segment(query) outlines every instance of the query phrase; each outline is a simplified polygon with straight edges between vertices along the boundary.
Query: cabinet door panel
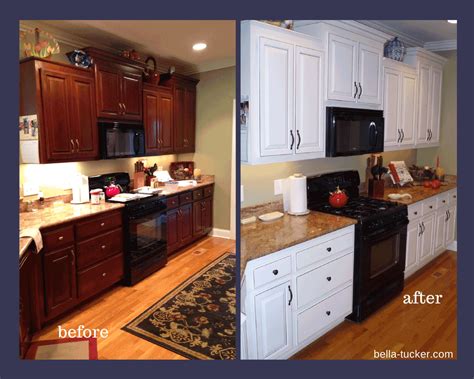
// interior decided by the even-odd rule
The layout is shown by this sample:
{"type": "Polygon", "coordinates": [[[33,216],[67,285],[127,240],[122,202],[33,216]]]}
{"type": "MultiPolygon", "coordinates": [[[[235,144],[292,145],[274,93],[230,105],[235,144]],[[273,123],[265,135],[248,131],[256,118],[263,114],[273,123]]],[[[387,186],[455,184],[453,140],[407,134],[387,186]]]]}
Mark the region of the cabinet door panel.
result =
{"type": "Polygon", "coordinates": [[[180,245],[184,245],[190,242],[193,238],[193,217],[192,204],[187,204],[179,208],[180,211],[178,215],[178,232],[180,240],[180,245]]]}
{"type": "Polygon", "coordinates": [[[206,234],[210,232],[212,228],[213,224],[213,199],[214,198],[210,197],[203,200],[204,204],[204,209],[202,210],[203,214],[202,220],[203,224],[204,232],[206,234]]]}
{"type": "Polygon", "coordinates": [[[438,143],[439,141],[440,114],[441,108],[441,102],[442,80],[442,70],[434,67],[432,69],[432,80],[430,109],[431,111],[430,128],[432,133],[432,137],[429,143],[438,143]]]}
{"type": "Polygon", "coordinates": [[[100,68],[96,68],[97,94],[97,111],[98,117],[111,118],[120,118],[122,110],[119,105],[121,101],[120,94],[121,77],[119,72],[102,67],[100,68]]]}
{"type": "Polygon", "coordinates": [[[195,89],[187,88],[185,91],[185,111],[184,134],[184,152],[194,152],[195,148],[195,130],[196,98],[196,93],[195,89]]]}
{"type": "Polygon", "coordinates": [[[159,120],[159,115],[158,96],[156,92],[150,91],[144,91],[144,120],[145,136],[146,154],[158,154],[159,148],[158,144],[159,134],[158,126],[159,120]]]}
{"type": "Polygon", "coordinates": [[[457,207],[455,204],[454,206],[450,206],[448,209],[448,216],[449,216],[446,228],[446,244],[447,246],[455,241],[456,235],[455,237],[456,231],[456,223],[457,211],[457,207]]]}
{"type": "Polygon", "coordinates": [[[441,209],[437,211],[435,229],[434,250],[436,254],[442,253],[445,249],[446,245],[446,233],[447,213],[447,209],[441,209]]]}
{"type": "Polygon", "coordinates": [[[76,278],[76,272],[74,250],[72,246],[64,249],[49,253],[45,253],[43,262],[44,266],[44,279],[46,307],[46,315],[48,319],[56,316],[75,305],[77,297],[76,278]]]}
{"type": "Polygon", "coordinates": [[[283,353],[292,348],[292,336],[291,307],[288,303],[290,281],[282,284],[260,294],[255,297],[255,306],[257,342],[257,359],[268,359],[283,353]]]}
{"type": "Polygon", "coordinates": [[[357,58],[358,42],[332,34],[329,34],[328,49],[328,99],[354,102],[356,90],[355,86],[357,69],[357,58]]]}
{"type": "Polygon", "coordinates": [[[401,81],[401,77],[400,72],[386,67],[384,70],[384,119],[385,117],[384,144],[385,147],[398,145],[401,136],[400,131],[400,122],[399,117],[400,113],[401,87],[400,89],[401,81]]]}
{"type": "Polygon", "coordinates": [[[67,74],[48,70],[41,70],[41,88],[43,103],[43,125],[46,137],[46,155],[48,160],[55,161],[67,160],[73,158],[75,145],[73,145],[70,121],[70,104],[68,103],[69,93],[68,78],[67,74]]]}
{"type": "Polygon", "coordinates": [[[402,75],[402,84],[401,107],[400,120],[401,122],[400,127],[403,131],[403,139],[401,143],[403,145],[411,145],[415,143],[416,104],[415,106],[416,98],[416,86],[417,84],[416,75],[404,73],[402,75]]]}
{"type": "Polygon", "coordinates": [[[173,98],[174,102],[174,139],[173,143],[175,152],[182,152],[184,145],[185,110],[185,88],[177,84],[174,89],[174,94],[173,98]]]}
{"type": "Polygon", "coordinates": [[[418,220],[410,222],[408,226],[407,231],[407,240],[406,255],[406,259],[405,272],[412,270],[416,267],[418,263],[418,259],[417,254],[420,229],[421,228],[418,220]]]}
{"type": "Polygon", "coordinates": [[[128,74],[123,73],[121,79],[121,100],[123,104],[124,108],[124,113],[122,117],[127,119],[136,120],[140,120],[142,117],[142,101],[141,103],[142,85],[141,79],[140,75],[128,74]]]}
{"type": "Polygon", "coordinates": [[[88,77],[72,76],[71,81],[71,114],[72,136],[76,144],[76,156],[80,159],[92,159],[97,158],[99,153],[98,138],[98,130],[96,114],[94,78],[88,77]]]}
{"type": "Polygon", "coordinates": [[[159,93],[159,110],[160,110],[159,135],[161,140],[160,149],[159,147],[160,154],[170,153],[173,152],[173,98],[171,93],[159,93]]]}
{"type": "Polygon", "coordinates": [[[172,210],[167,212],[167,249],[169,253],[176,251],[179,247],[180,241],[179,237],[178,224],[178,216],[179,208],[172,210]]]}
{"type": "Polygon", "coordinates": [[[203,210],[202,212],[204,202],[202,201],[195,201],[193,204],[193,233],[194,237],[198,237],[202,235],[203,233],[203,210]]]}
{"type": "Polygon", "coordinates": [[[296,153],[305,153],[324,152],[324,131],[325,127],[324,123],[323,106],[323,65],[324,57],[322,52],[297,46],[296,49],[296,65],[295,69],[296,79],[295,107],[296,113],[296,153]]]}
{"type": "Polygon", "coordinates": [[[432,259],[434,251],[434,234],[435,226],[436,212],[422,218],[422,223],[424,227],[424,230],[421,236],[420,255],[420,263],[423,265],[432,259]]]}
{"type": "Polygon", "coordinates": [[[419,69],[419,91],[418,95],[419,99],[418,104],[418,124],[416,142],[419,143],[426,143],[428,135],[428,130],[430,123],[430,105],[429,101],[430,97],[430,83],[431,71],[429,65],[420,64],[419,69]]]}
{"type": "Polygon", "coordinates": [[[296,136],[294,136],[294,124],[293,99],[294,85],[293,81],[294,69],[294,50],[293,45],[264,38],[261,38],[259,42],[259,52],[260,56],[259,63],[260,97],[260,156],[286,155],[291,155],[295,148],[296,136]],[[293,133],[293,138],[289,133],[293,133]]]}
{"type": "Polygon", "coordinates": [[[361,43],[359,45],[359,68],[358,73],[360,86],[362,89],[361,95],[357,95],[358,102],[370,104],[381,104],[381,90],[380,81],[382,57],[381,51],[374,47],[361,43]]]}

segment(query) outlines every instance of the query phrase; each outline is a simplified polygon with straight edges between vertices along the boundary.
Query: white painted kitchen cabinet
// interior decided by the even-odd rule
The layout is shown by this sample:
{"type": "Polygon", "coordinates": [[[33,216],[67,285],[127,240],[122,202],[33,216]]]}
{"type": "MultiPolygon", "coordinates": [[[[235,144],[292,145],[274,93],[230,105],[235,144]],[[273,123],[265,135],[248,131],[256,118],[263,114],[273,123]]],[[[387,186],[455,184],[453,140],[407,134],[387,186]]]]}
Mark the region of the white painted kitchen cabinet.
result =
{"type": "Polygon", "coordinates": [[[352,306],[354,251],[354,225],[339,230],[248,262],[243,277],[241,288],[241,311],[245,321],[245,330],[241,330],[241,345],[245,346],[241,359],[284,359],[288,358],[341,322],[352,312],[352,306]]]}
{"type": "Polygon", "coordinates": [[[434,258],[434,249],[435,225],[436,213],[432,212],[424,216],[421,220],[421,232],[419,250],[420,250],[419,263],[422,266],[434,258]]]}
{"type": "Polygon", "coordinates": [[[383,101],[385,127],[384,140],[384,151],[409,149],[414,147],[415,141],[416,115],[417,81],[417,77],[416,70],[412,67],[402,63],[386,58],[383,59],[383,76],[384,80],[383,101]]]}
{"type": "Polygon", "coordinates": [[[435,146],[439,145],[440,127],[440,119],[443,67],[447,59],[422,48],[408,48],[404,62],[405,62],[417,68],[418,80],[417,122],[415,144],[417,148],[435,146]]]}
{"type": "Polygon", "coordinates": [[[320,158],[325,156],[324,66],[325,62],[324,48],[321,42],[316,38],[256,21],[243,21],[241,29],[241,97],[250,104],[246,124],[241,126],[241,159],[243,163],[257,164],[320,158]]]}
{"type": "Polygon", "coordinates": [[[386,40],[387,36],[370,28],[360,26],[348,21],[315,21],[308,24],[298,25],[295,29],[300,32],[320,38],[324,41],[327,53],[327,88],[326,95],[327,105],[331,106],[382,109],[382,70],[383,44],[386,40]]]}

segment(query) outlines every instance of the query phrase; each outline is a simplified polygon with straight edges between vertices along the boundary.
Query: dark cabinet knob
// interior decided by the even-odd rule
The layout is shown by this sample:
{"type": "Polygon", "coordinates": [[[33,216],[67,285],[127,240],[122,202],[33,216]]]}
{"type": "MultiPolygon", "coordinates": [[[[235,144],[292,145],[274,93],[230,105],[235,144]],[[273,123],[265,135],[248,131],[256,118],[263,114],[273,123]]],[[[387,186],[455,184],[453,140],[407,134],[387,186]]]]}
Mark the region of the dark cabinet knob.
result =
{"type": "Polygon", "coordinates": [[[331,275],[330,277],[329,275],[326,279],[328,280],[326,281],[331,281],[332,279],[331,275]]]}
{"type": "Polygon", "coordinates": [[[329,252],[331,252],[332,248],[330,247],[328,247],[327,250],[329,252]]]}
{"type": "Polygon", "coordinates": [[[326,311],[326,315],[327,313],[328,317],[331,313],[331,311],[326,311]]]}
{"type": "Polygon", "coordinates": [[[419,213],[415,211],[414,214],[415,215],[417,215],[419,213]]]}
{"type": "Polygon", "coordinates": [[[434,208],[432,207],[434,206],[429,206],[430,209],[434,208]]]}
{"type": "Polygon", "coordinates": [[[278,270],[276,268],[274,271],[273,269],[273,274],[276,275],[278,274],[278,270]]]}

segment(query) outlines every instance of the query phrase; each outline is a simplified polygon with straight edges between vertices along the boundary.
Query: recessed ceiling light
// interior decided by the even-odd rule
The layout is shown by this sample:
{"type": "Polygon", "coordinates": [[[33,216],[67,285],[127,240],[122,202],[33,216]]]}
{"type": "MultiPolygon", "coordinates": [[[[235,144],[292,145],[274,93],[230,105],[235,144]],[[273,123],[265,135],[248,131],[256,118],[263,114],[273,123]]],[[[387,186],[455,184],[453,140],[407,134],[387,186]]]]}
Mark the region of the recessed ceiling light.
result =
{"type": "Polygon", "coordinates": [[[457,24],[457,20],[447,20],[447,22],[453,24],[457,24]]]}
{"type": "Polygon", "coordinates": [[[193,50],[198,51],[199,51],[203,50],[207,48],[207,44],[202,42],[198,43],[197,43],[193,45],[193,50]]]}

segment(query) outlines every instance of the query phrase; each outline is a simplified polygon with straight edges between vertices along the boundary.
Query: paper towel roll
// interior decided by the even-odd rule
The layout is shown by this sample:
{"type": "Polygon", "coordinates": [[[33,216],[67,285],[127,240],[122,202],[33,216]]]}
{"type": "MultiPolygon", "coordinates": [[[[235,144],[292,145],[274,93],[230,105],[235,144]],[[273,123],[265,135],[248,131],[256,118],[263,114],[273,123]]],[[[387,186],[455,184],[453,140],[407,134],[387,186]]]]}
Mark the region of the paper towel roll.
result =
{"type": "Polygon", "coordinates": [[[300,214],[305,214],[307,211],[307,203],[306,184],[307,178],[302,174],[298,174],[291,175],[288,179],[288,188],[289,202],[288,213],[297,215],[300,214]]]}

